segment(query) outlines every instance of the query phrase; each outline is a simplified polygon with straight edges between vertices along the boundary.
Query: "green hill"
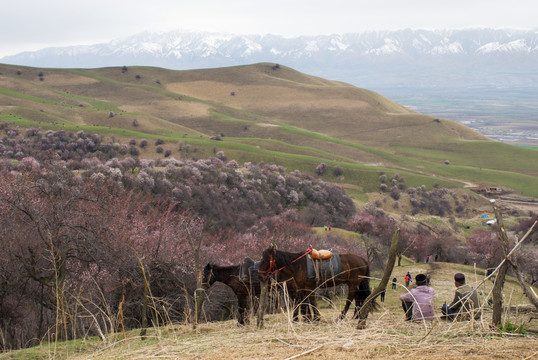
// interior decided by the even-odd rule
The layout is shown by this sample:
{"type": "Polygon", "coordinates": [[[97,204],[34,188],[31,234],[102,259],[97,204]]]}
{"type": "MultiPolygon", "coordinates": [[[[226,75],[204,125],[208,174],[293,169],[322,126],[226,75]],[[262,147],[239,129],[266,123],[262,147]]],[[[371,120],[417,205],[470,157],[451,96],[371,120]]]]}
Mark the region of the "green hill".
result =
{"type": "MultiPolygon", "coordinates": [[[[329,170],[323,177],[328,181],[340,183],[361,193],[379,191],[378,173],[382,170],[389,175],[397,172],[404,177],[408,186],[432,185],[437,183],[445,187],[461,187],[469,183],[509,188],[522,195],[538,197],[538,163],[536,150],[518,148],[493,141],[455,121],[435,118],[412,111],[376,93],[340,82],[331,81],[304,74],[284,66],[262,63],[253,65],[214,69],[179,71],[145,67],[86,69],[45,69],[0,65],[0,121],[14,123],[24,127],[40,127],[47,129],[84,130],[125,142],[132,138],[163,139],[175,158],[211,156],[217,151],[224,151],[228,159],[281,164],[287,168],[313,173],[318,163],[325,162],[329,170]],[[334,177],[331,170],[338,165],[344,169],[343,176],[334,177]],[[190,151],[186,154],[184,145],[189,145],[190,151]]],[[[163,156],[150,147],[140,155],[152,158],[163,156]]]]}

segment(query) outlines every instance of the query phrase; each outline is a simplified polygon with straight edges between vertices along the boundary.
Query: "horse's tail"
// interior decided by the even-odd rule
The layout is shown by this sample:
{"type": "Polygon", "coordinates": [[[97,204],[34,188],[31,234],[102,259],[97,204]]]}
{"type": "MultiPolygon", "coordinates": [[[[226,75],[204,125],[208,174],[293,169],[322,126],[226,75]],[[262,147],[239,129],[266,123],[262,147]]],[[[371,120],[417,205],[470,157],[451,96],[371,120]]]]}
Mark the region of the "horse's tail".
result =
{"type": "Polygon", "coordinates": [[[356,295],[355,299],[356,305],[359,308],[363,306],[367,306],[368,312],[373,312],[379,309],[379,305],[376,300],[377,296],[375,299],[370,299],[365,305],[365,301],[372,293],[369,282],[370,278],[370,270],[368,265],[367,271],[363,279],[360,283],[356,295]]]}
{"type": "MultiPolygon", "coordinates": [[[[367,298],[371,293],[371,291],[369,283],[369,279],[370,278],[366,277],[360,282],[356,296],[356,306],[362,306],[367,298]]],[[[369,272],[365,276],[369,276],[369,272]]]]}

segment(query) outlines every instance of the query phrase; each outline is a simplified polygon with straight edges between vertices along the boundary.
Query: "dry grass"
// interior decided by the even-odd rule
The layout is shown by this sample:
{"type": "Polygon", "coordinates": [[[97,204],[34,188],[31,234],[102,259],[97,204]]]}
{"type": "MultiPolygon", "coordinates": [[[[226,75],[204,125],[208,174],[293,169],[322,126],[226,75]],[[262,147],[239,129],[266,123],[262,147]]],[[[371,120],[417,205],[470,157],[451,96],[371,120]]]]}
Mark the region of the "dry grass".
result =
{"type": "MultiPolygon", "coordinates": [[[[80,340],[73,346],[43,344],[39,352],[11,353],[9,358],[24,359],[120,359],[276,359],[444,359],[536,359],[538,355],[538,338],[535,332],[525,335],[510,333],[501,333],[491,325],[491,308],[484,307],[481,321],[453,322],[437,319],[430,323],[405,322],[398,297],[406,291],[401,280],[406,272],[410,271],[413,276],[420,272],[431,274],[433,287],[436,291],[434,302],[437,313],[443,301],[452,299],[454,289],[452,278],[454,272],[465,272],[469,282],[476,286],[484,276],[482,270],[463,265],[440,263],[428,264],[405,261],[403,266],[393,269],[400,285],[394,290],[388,288],[385,302],[380,304],[380,311],[369,316],[366,330],[356,330],[357,321],[351,319],[351,313],[344,321],[336,321],[344,302],[340,298],[334,303],[324,300],[318,302],[322,316],[320,323],[294,322],[290,320],[289,309],[273,315],[266,315],[264,329],[256,329],[255,318],[251,313],[251,324],[244,327],[237,327],[235,320],[200,324],[195,330],[189,323],[148,329],[146,340],[140,339],[138,330],[128,332],[125,339],[121,334],[108,335],[105,340],[93,339],[80,340]]],[[[504,287],[505,305],[519,309],[528,308],[528,303],[514,279],[508,278],[504,287]]],[[[531,314],[527,312],[507,310],[503,315],[504,322],[508,320],[513,324],[522,324],[535,331],[538,327],[536,320],[529,322],[531,314]]],[[[489,281],[479,287],[481,300],[484,304],[492,285],[489,281]]],[[[373,287],[378,282],[374,274],[373,287]]]]}
{"type": "Polygon", "coordinates": [[[174,326],[151,332],[153,336],[145,344],[136,336],[104,346],[92,353],[70,358],[77,359],[153,359],[275,359],[383,359],[387,358],[400,359],[452,359],[463,357],[474,359],[524,359],[536,356],[537,346],[536,337],[509,336],[499,336],[497,331],[491,330],[486,322],[466,322],[454,323],[437,320],[430,324],[423,324],[404,322],[399,313],[395,315],[392,309],[385,308],[382,312],[371,315],[366,330],[356,330],[356,321],[350,319],[339,322],[335,322],[339,310],[323,310],[323,321],[317,324],[301,323],[290,323],[284,314],[266,316],[266,324],[264,329],[258,331],[253,324],[239,329],[233,321],[202,324],[195,331],[188,325],[174,326]]]}

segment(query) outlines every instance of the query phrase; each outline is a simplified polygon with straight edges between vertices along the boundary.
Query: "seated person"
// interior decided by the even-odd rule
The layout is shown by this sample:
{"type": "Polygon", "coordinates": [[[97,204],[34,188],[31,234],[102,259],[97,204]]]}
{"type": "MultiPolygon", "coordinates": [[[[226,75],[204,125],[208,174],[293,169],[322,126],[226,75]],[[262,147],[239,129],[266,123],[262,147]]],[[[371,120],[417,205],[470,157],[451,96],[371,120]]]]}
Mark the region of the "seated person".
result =
{"type": "Polygon", "coordinates": [[[418,274],[415,278],[417,286],[406,293],[401,295],[400,298],[403,308],[406,313],[406,321],[412,320],[415,321],[432,321],[434,318],[434,310],[433,305],[434,289],[426,285],[427,281],[426,275],[422,274],[418,274]]]}
{"type": "Polygon", "coordinates": [[[456,273],[454,277],[456,290],[454,299],[450,305],[444,304],[441,309],[443,315],[443,318],[453,320],[453,319],[464,320],[470,320],[471,314],[474,313],[474,319],[479,319],[481,315],[479,299],[476,290],[466,284],[465,275],[461,273],[456,273]]]}

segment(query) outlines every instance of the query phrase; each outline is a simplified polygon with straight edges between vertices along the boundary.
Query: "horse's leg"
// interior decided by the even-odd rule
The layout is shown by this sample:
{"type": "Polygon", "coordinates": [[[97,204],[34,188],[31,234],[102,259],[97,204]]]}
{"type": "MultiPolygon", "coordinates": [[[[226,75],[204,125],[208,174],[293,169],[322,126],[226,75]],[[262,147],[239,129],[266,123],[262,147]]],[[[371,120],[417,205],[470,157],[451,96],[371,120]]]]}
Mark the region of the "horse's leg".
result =
{"type": "Polygon", "coordinates": [[[307,321],[308,319],[308,296],[307,294],[308,290],[300,290],[302,291],[297,291],[296,296],[294,300],[294,308],[293,321],[298,321],[299,319],[299,315],[302,314],[304,319],[307,321]]]}
{"type": "Polygon", "coordinates": [[[304,298],[301,303],[300,307],[301,313],[303,316],[303,320],[306,322],[310,322],[311,318],[310,306],[309,299],[305,298],[304,298]]]}
{"type": "Polygon", "coordinates": [[[248,298],[249,297],[244,294],[239,294],[237,295],[238,299],[238,325],[241,326],[245,325],[246,320],[248,323],[248,319],[246,315],[246,311],[248,304],[248,298]]]}
{"type": "Polygon", "coordinates": [[[359,315],[359,311],[362,306],[365,303],[360,299],[359,298],[359,292],[358,290],[355,296],[355,306],[354,313],[352,319],[357,319],[359,315]]]}
{"type": "Polygon", "coordinates": [[[351,304],[354,300],[357,289],[357,284],[355,283],[352,283],[348,284],[348,295],[346,301],[345,306],[340,315],[339,319],[344,319],[349,309],[351,304]]]}
{"type": "Polygon", "coordinates": [[[311,317],[313,321],[319,321],[320,319],[320,314],[317,303],[317,298],[315,293],[314,293],[310,295],[309,300],[309,307],[310,311],[309,314],[311,317]]]}

